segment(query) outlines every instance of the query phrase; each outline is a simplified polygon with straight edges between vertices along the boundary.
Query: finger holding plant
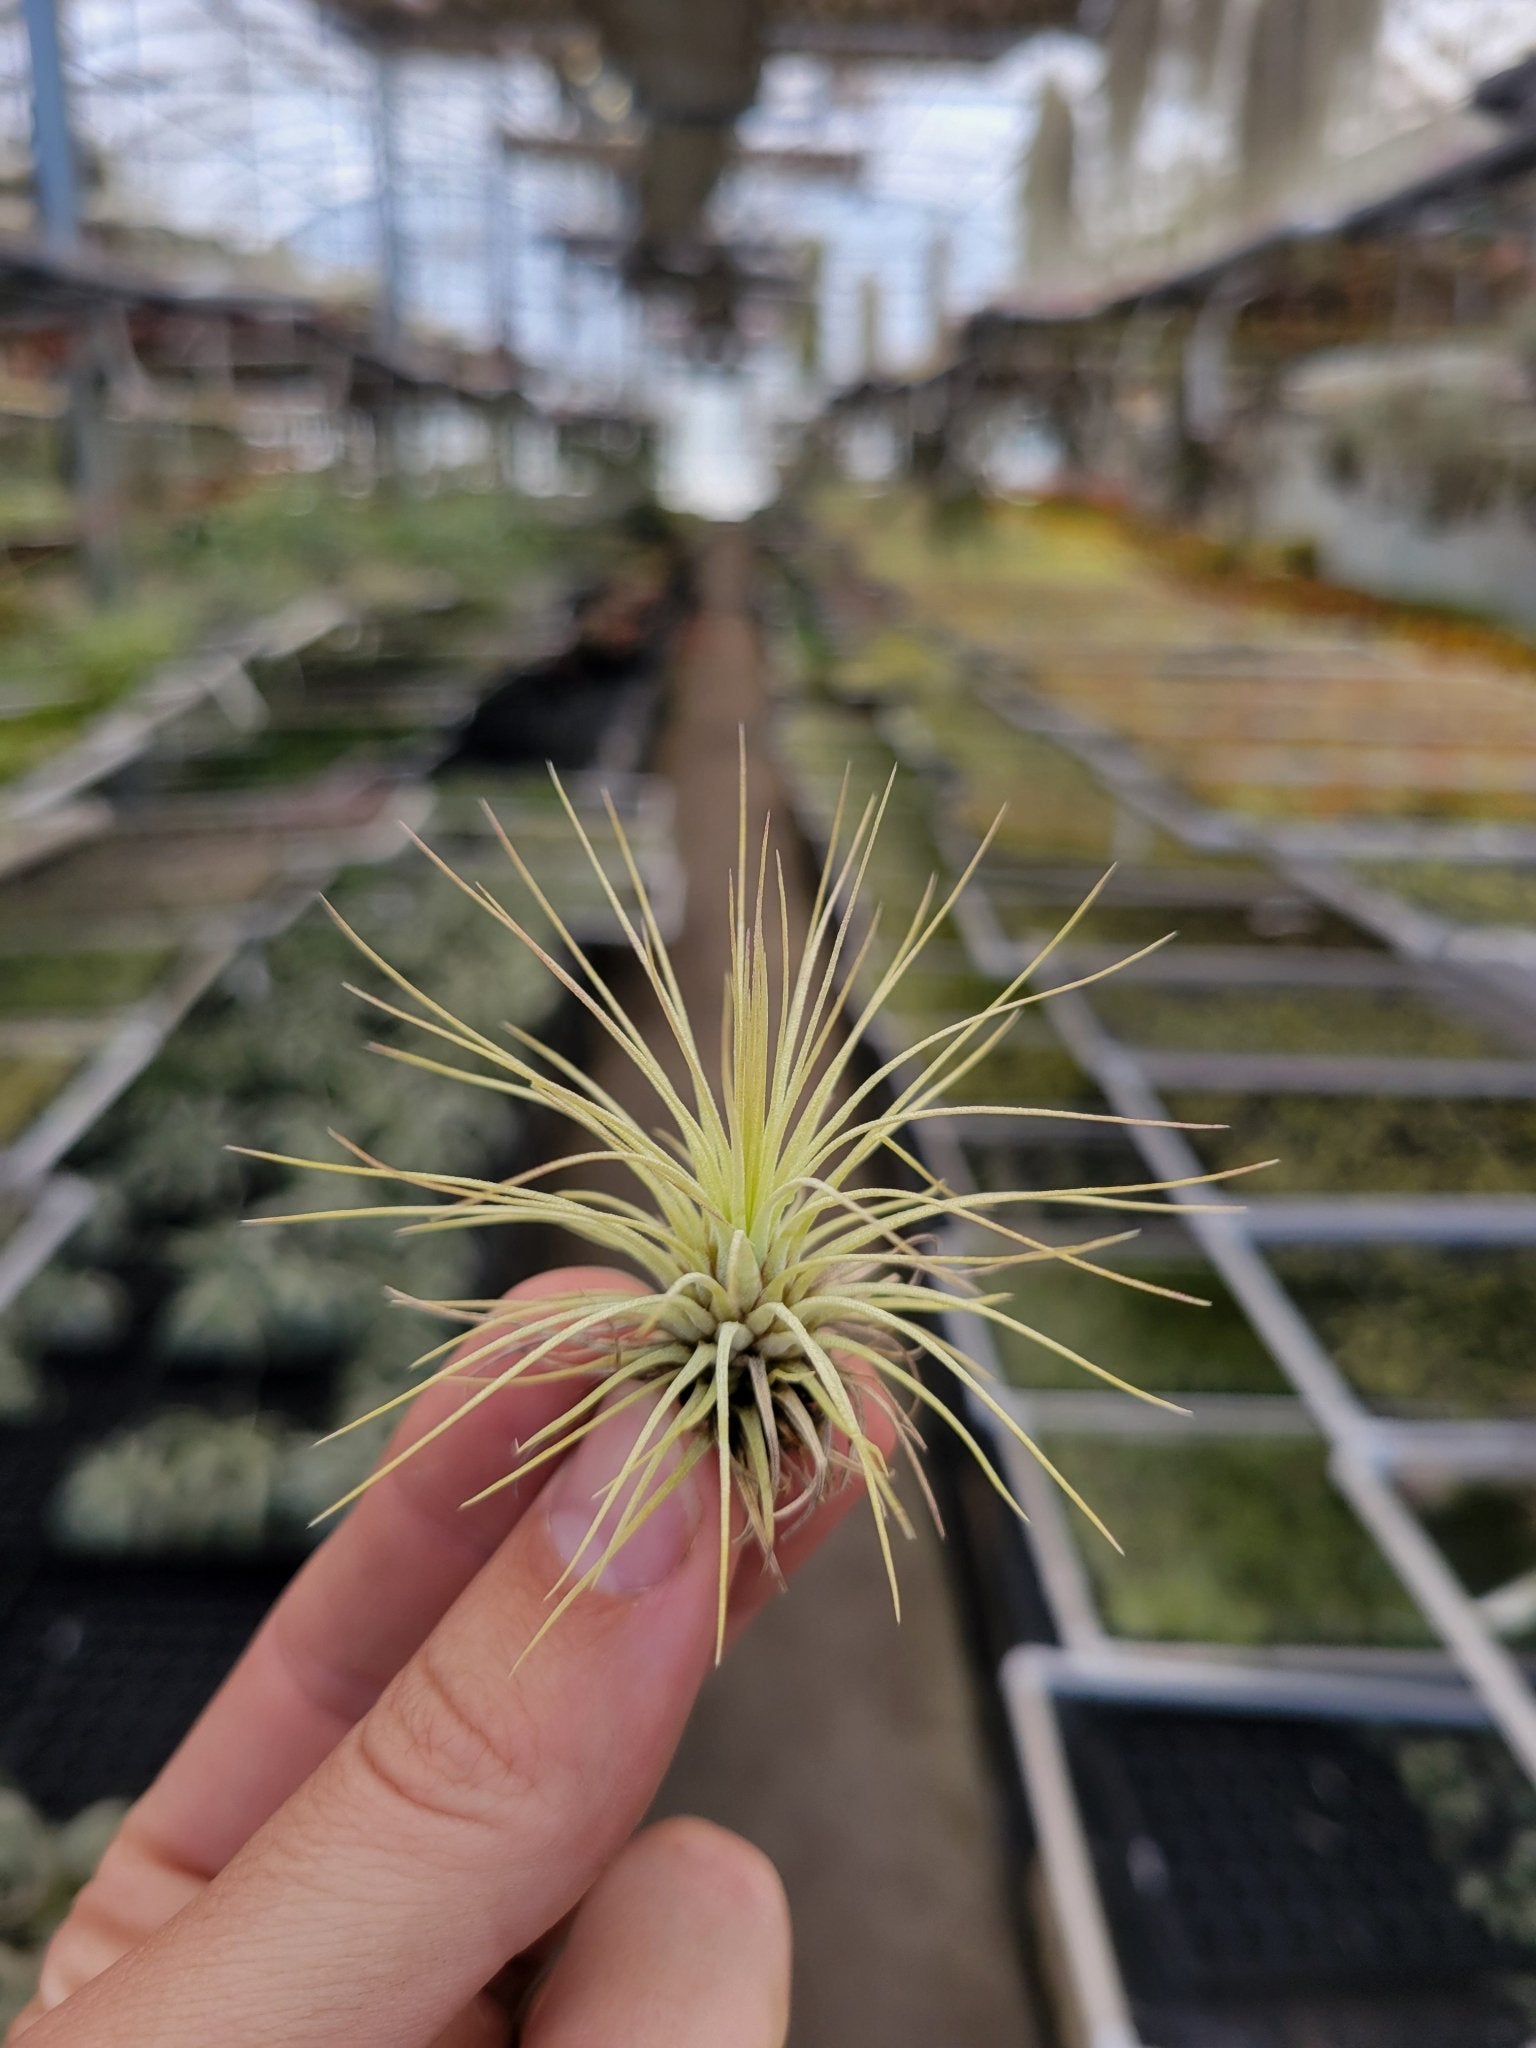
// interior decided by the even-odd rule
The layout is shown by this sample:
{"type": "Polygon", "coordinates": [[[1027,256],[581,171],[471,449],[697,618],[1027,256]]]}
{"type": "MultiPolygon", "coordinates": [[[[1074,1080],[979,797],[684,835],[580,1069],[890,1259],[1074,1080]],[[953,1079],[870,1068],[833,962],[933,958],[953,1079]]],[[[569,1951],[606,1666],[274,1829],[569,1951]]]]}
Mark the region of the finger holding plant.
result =
{"type": "MultiPolygon", "coordinates": [[[[300,1571],[160,1778],[133,1809],[48,1949],[38,1995],[16,2025],[28,2048],[110,2048],[147,2041],[159,2048],[337,2048],[365,2039],[378,2048],[504,2048],[529,1974],[548,1968],[543,1990],[516,2037],[521,2047],[621,2036],[633,2048],[776,2048],[786,2025],[787,1933],[779,1886],[756,1850],[703,1823],[670,1823],[635,1836],[715,1653],[715,1486],[695,1463],[537,1656],[527,1657],[557,1585],[588,1543],[593,1506],[625,1464],[644,1410],[604,1422],[543,1485],[541,1473],[462,1508],[505,1464],[507,1443],[538,1433],[567,1407],[573,1382],[513,1379],[466,1413],[467,1388],[445,1378],[403,1418],[393,1448],[414,1452],[378,1482],[300,1571]]],[[[626,1275],[594,1267],[544,1275],[519,1290],[515,1305],[530,1314],[573,1293],[624,1296],[626,1275]]],[[[791,1571],[853,1502],[850,1492],[828,1500],[779,1550],[791,1571]]],[[[771,1589],[746,1567],[732,1586],[731,1627],[742,1625],[771,1589]]]]}

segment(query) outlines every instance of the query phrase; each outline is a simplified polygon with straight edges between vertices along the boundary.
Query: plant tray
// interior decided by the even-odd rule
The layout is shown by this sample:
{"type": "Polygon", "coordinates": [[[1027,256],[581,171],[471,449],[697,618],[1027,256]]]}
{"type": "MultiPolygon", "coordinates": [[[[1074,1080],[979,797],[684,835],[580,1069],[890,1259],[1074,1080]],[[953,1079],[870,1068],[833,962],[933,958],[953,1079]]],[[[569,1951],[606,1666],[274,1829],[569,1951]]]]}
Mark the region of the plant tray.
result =
{"type": "Polygon", "coordinates": [[[18,1140],[81,1067],[79,1055],[37,1053],[0,1055],[0,1148],[18,1140]]]}
{"type": "Polygon", "coordinates": [[[1189,1054],[1262,1054],[1435,1059],[1495,1059],[1510,1053],[1510,1043],[1491,1026],[1411,989],[1340,989],[1300,992],[1279,988],[1183,989],[1108,984],[1088,996],[1102,1023],[1122,1042],[1142,1048],[1189,1054]]]}
{"type": "Polygon", "coordinates": [[[1529,2035],[1508,1977],[1536,1969],[1536,1922],[1518,1858],[1536,1820],[1531,1792],[1496,1735],[1480,1730],[1290,1714],[1218,1712],[1187,1706],[1066,1700],[1056,1706],[1073,1785],[1141,2039],[1174,2048],[1280,2048],[1305,2041],[1358,2048],[1520,2048],[1529,2035]],[[1223,2001],[1191,2012],[1186,2001],[1223,2001]]]}
{"type": "Polygon", "coordinates": [[[102,1797],[134,1797],[147,1787],[220,1683],[289,1576],[285,1568],[116,1570],[54,1566],[40,1573],[0,1625],[0,1771],[50,1816],[63,1817],[102,1797]]]}
{"type": "Polygon", "coordinates": [[[1296,1193],[1405,1195],[1428,1194],[1526,1195],[1536,1184],[1536,1103],[1472,1098],[1338,1097],[1302,1094],[1261,1097],[1187,1091],[1167,1095],[1169,1114],[1181,1120],[1227,1126],[1188,1134],[1196,1153],[1214,1170],[1273,1158],[1278,1163],[1252,1176],[1243,1192],[1257,1198],[1296,1193]]]}
{"type": "MultiPolygon", "coordinates": [[[[1362,948],[1372,943],[1359,927],[1301,895],[1279,890],[1242,904],[1187,903],[1167,906],[1100,899],[1071,932],[1071,945],[1116,945],[1134,949],[1173,935],[1174,956],[1181,948],[1271,946],[1362,948]]],[[[1059,930],[1078,907],[1075,901],[1001,893],[983,878],[979,885],[988,895],[1004,933],[1013,941],[1028,943],[1059,930]]]]}
{"type": "Polygon", "coordinates": [[[138,1002],[151,995],[178,957],[173,947],[154,947],[136,950],[50,950],[0,954],[0,1018],[80,1015],[116,1009],[138,1002]]]}
{"type": "Polygon", "coordinates": [[[354,728],[289,730],[268,728],[260,733],[201,752],[159,757],[148,765],[140,780],[156,792],[196,794],[281,787],[313,780],[343,765],[372,766],[379,762],[381,750],[369,735],[354,728]]]}
{"type": "Polygon", "coordinates": [[[1423,1246],[1363,1246],[1347,1252],[1272,1248],[1268,1261],[1340,1369],[1367,1404],[1380,1413],[1427,1418],[1536,1417],[1536,1358],[1530,1342],[1531,1302],[1536,1296],[1536,1249],[1466,1247],[1450,1253],[1423,1246]]]}
{"type": "MultiPolygon", "coordinates": [[[[1208,1309],[1165,1299],[1054,1263],[1023,1267],[1005,1278],[1013,1293],[1005,1310],[1140,1389],[1174,1397],[1212,1394],[1287,1395],[1290,1387],[1221,1281],[1186,1244],[1183,1257],[1146,1258],[1140,1245],[1097,1254],[1097,1261],[1151,1283],[1205,1298],[1208,1309]]],[[[987,1325],[1003,1371],[1010,1383],[1024,1390],[1062,1389],[1087,1393],[1105,1384],[1072,1362],[997,1325],[987,1325]]]]}
{"type": "Polygon", "coordinates": [[[1352,872],[1363,884],[1388,891],[1418,908],[1460,924],[1525,927],[1536,925],[1536,867],[1519,867],[1470,862],[1401,861],[1356,864],[1352,872]]]}
{"type": "Polygon", "coordinates": [[[1296,1441],[1206,1440],[1133,1442],[1050,1434],[1044,1450],[1116,1533],[1127,1554],[1120,1558],[1074,1509],[1068,1510],[1103,1621],[1113,1636],[1140,1642],[1206,1644],[1240,1648],[1308,1646],[1379,1648],[1428,1646],[1434,1638],[1365,1530],[1329,1483],[1322,1446],[1296,1441]]]}

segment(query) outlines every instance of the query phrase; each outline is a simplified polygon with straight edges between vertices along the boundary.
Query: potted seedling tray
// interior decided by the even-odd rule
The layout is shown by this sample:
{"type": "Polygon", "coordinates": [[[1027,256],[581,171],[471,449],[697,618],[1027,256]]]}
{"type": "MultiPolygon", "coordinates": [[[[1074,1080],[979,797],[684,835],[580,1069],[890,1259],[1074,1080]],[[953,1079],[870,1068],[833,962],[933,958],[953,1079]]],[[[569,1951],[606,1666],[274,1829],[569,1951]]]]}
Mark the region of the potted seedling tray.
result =
{"type": "Polygon", "coordinates": [[[1326,992],[1240,985],[1226,990],[1141,985],[1135,974],[1095,987],[1087,1000],[1113,1038],[1144,1053],[1368,1060],[1414,1059],[1476,1063],[1516,1058],[1529,1050],[1491,1016],[1482,1016],[1459,987],[1443,979],[1333,988],[1326,992]]]}
{"type": "MultiPolygon", "coordinates": [[[[1038,1009],[1017,1013],[1005,1035],[943,1094],[942,1104],[963,1112],[984,1105],[1103,1111],[1101,1094],[1062,1046],[1038,1009]]],[[[962,968],[931,965],[927,954],[904,976],[866,1032],[866,1039],[882,1064],[989,1005],[1002,987],[962,968]]],[[[994,1026],[969,1041],[964,1054],[979,1048],[994,1026]]],[[[939,1055],[946,1041],[939,1040],[921,1056],[925,1061],[939,1055]]],[[[899,1088],[910,1074],[898,1069],[893,1082],[899,1088]]],[[[865,976],[872,995],[876,969],[865,976]]]]}
{"type": "Polygon", "coordinates": [[[1039,989],[1096,976],[1110,986],[1124,973],[1127,988],[1169,983],[1219,987],[1248,984],[1311,987],[1398,985],[1404,973],[1367,933],[1331,927],[1318,945],[1278,935],[1262,940],[1250,929],[1240,935],[1245,913],[1218,905],[1193,932],[1183,910],[1136,905],[1106,922],[1095,903],[1062,939],[1058,936],[1081,906],[1084,898],[1032,898],[1028,910],[1005,923],[985,868],[956,904],[954,918],[969,956],[980,971],[1006,980],[1031,967],[1031,987],[1039,989]]]}
{"type": "Polygon", "coordinates": [[[161,670],[127,699],[100,715],[73,744],[56,753],[0,793],[0,824],[35,820],[117,772],[148,748],[162,729],[212,697],[242,709],[248,707],[251,686],[244,665],[260,655],[278,656],[302,646],[334,625],[342,613],[330,599],[314,598],[300,601],[274,617],[234,633],[202,653],[161,670]]]}
{"type": "Polygon", "coordinates": [[[1349,873],[1364,886],[1392,894],[1414,906],[1452,924],[1511,929],[1536,929],[1536,867],[1465,861],[1384,861],[1355,864],[1349,873]]]}
{"type": "Polygon", "coordinates": [[[191,913],[247,905],[280,886],[287,876],[286,850],[281,841],[255,833],[133,833],[120,829],[9,880],[0,896],[0,936],[14,944],[47,932],[66,931],[78,922],[159,917],[167,913],[191,913]]]}
{"type": "Polygon", "coordinates": [[[383,747],[376,736],[353,727],[296,729],[269,725],[258,733],[204,750],[157,754],[136,779],[139,798],[191,797],[285,789],[345,773],[356,774],[408,769],[428,754],[419,747],[402,746],[398,739],[383,747]]]}
{"type": "MultiPolygon", "coordinates": [[[[960,1188],[991,1192],[1036,1190],[1054,1197],[1076,1189],[1099,1192],[1146,1187],[1150,1177],[1147,1165],[1126,1129],[1114,1123],[1074,1118],[967,1118],[926,1123],[916,1135],[939,1176],[960,1188]]],[[[1004,1213],[1009,1224],[1051,1240],[1098,1235],[1145,1224],[1146,1216],[1076,1208],[1069,1202],[1051,1198],[1035,1208],[1011,1204],[1004,1213]]]]}
{"type": "Polygon", "coordinates": [[[1287,1697],[1257,1698],[1242,1675],[1191,1674],[1166,1665],[1132,1688],[1066,1652],[1016,1651],[1003,1670],[1003,1694],[1035,1833],[1033,1871],[1065,2037],[1126,2048],[1201,2048],[1207,2043],[1346,2042],[1358,2048],[1520,2048],[1529,2035],[1525,1992],[1536,1949],[1521,1861],[1533,1819],[1530,1790],[1498,1737],[1457,1691],[1400,1682],[1304,1681],[1287,1697]]]}
{"type": "Polygon", "coordinates": [[[315,1448],[316,1426],[296,1424],[270,1405],[222,1412],[186,1402],[137,1412],[120,1425],[73,1447],[46,1502],[44,1518],[49,1555],[136,1567],[178,1564],[195,1567],[296,1565],[314,1544],[309,1524],[367,1471],[367,1464],[331,1488],[327,1463],[315,1448]]]}

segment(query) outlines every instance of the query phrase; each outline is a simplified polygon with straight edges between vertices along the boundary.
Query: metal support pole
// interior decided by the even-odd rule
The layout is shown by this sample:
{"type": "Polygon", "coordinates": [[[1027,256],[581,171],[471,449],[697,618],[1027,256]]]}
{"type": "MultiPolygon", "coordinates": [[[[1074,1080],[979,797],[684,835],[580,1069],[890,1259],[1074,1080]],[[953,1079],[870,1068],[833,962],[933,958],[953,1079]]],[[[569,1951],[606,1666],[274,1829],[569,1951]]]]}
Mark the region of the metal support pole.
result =
{"type": "MultiPolygon", "coordinates": [[[[102,314],[90,311],[84,317],[71,341],[67,400],[67,471],[79,514],[86,577],[97,603],[106,603],[119,594],[122,582],[121,548],[112,476],[106,409],[109,380],[109,338],[102,314]]],[[[79,255],[81,234],[78,174],[70,121],[56,0],[21,0],[30,53],[33,162],[39,220],[49,253],[66,261],[79,255]]]]}
{"type": "Polygon", "coordinates": [[[78,252],[80,222],[78,180],[69,123],[62,50],[55,0],[23,0],[22,10],[30,48],[33,158],[38,210],[45,243],[53,254],[68,258],[78,252]]]}
{"type": "Polygon", "coordinates": [[[485,141],[486,159],[483,192],[483,235],[488,327],[493,347],[509,350],[513,345],[510,288],[511,253],[507,201],[508,158],[502,139],[505,123],[501,105],[500,78],[493,70],[485,81],[485,141]]]}
{"type": "Polygon", "coordinates": [[[385,45],[374,49],[374,135],[377,203],[379,232],[378,264],[379,274],[374,327],[377,344],[386,352],[399,342],[403,324],[404,249],[399,208],[398,109],[398,56],[385,45]]]}
{"type": "MultiPolygon", "coordinates": [[[[400,209],[399,145],[399,57],[386,43],[373,45],[373,120],[378,231],[378,280],[374,319],[374,341],[381,356],[389,363],[398,351],[404,329],[404,247],[400,209]]],[[[375,419],[375,472],[389,483],[400,474],[402,438],[398,391],[385,396],[375,419]]]]}

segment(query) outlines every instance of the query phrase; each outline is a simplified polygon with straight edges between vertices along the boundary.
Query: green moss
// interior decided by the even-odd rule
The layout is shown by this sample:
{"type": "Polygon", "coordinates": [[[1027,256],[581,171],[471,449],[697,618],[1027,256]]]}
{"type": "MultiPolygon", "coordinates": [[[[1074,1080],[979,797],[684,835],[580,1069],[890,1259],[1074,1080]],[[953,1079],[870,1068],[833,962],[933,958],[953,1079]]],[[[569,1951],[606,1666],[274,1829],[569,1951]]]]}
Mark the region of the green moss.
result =
{"type": "Polygon", "coordinates": [[[1510,1048],[1488,1029],[1407,990],[1327,988],[1305,991],[1265,988],[1173,989],[1109,983],[1089,999],[1107,1027],[1122,1041],[1149,1049],[1240,1054],[1296,1054],[1346,1056],[1474,1058],[1508,1055],[1510,1048]]]}
{"type": "Polygon", "coordinates": [[[1197,1441],[1154,1444],[1052,1436],[1046,1451],[1099,1512],[1126,1548],[1123,1560],[1082,1523],[1082,1548],[1101,1609],[1113,1634],[1140,1640],[1208,1642],[1236,1646],[1299,1644],[1417,1645],[1429,1639],[1425,1626],[1366,1532],[1328,1482],[1322,1449],[1308,1443],[1197,1441]]]}
{"type": "Polygon", "coordinates": [[[1298,1193],[1408,1193],[1528,1194],[1536,1181],[1536,1103],[1469,1099],[1278,1095],[1267,1099],[1210,1092],[1179,1092],[1167,1098],[1170,1111],[1176,1118],[1227,1125],[1227,1129],[1191,1132],[1190,1141],[1209,1168],[1226,1168],[1274,1158],[1279,1163],[1243,1181],[1240,1191],[1256,1196],[1298,1193]]]}
{"type": "MultiPolygon", "coordinates": [[[[1208,1267],[1196,1260],[1129,1264],[1112,1252],[1100,1259],[1143,1280],[1209,1300],[1209,1308],[1192,1307],[1057,1265],[1026,1267],[1012,1278],[1013,1298],[1006,1310],[1137,1387],[1162,1394],[1238,1393],[1285,1394],[1289,1387],[1236,1304],[1208,1267]]],[[[1020,1387],[1090,1390],[1104,1383],[1042,1347],[994,1325],[992,1332],[1006,1377],[1020,1387]]]]}
{"type": "Polygon", "coordinates": [[[831,666],[831,685],[838,694],[855,697],[888,695],[926,697],[951,691],[957,677],[954,658],[940,653],[931,640],[909,628],[889,627],[876,632],[849,657],[831,666]]]}
{"type": "Polygon", "coordinates": [[[1455,922],[1524,926],[1536,924],[1536,869],[1429,861],[1358,863],[1352,871],[1370,886],[1389,890],[1414,904],[1455,922]]]}
{"type": "MultiPolygon", "coordinates": [[[[1256,899],[1250,906],[1193,904],[1154,906],[1115,902],[1111,897],[1096,904],[1073,931],[1073,943],[1142,947],[1173,934],[1173,950],[1194,946],[1292,945],[1306,947],[1367,947],[1376,943],[1358,927],[1306,899],[1282,893],[1256,899]]],[[[1057,931],[1077,907],[1076,902],[1007,894],[1000,885],[989,888],[1000,921],[1010,936],[1022,939],[1057,931]]]]}
{"type": "Polygon", "coordinates": [[[1343,1252],[1280,1249],[1271,1254],[1271,1263],[1347,1377],[1373,1406],[1395,1411],[1452,1416],[1511,1415],[1536,1413],[1536,1362],[1529,1340],[1531,1304],[1536,1297],[1536,1251],[1521,1249],[1461,1249],[1451,1252],[1418,1247],[1365,1247],[1343,1252]]]}
{"type": "Polygon", "coordinates": [[[0,1014],[15,1016],[100,1012],[128,1005],[146,998],[176,957],[174,948],[154,948],[137,951],[55,951],[0,955],[0,1014]]]}
{"type": "Polygon", "coordinates": [[[0,1055],[0,1145],[16,1139],[61,1089],[79,1064],[69,1055],[0,1055]]]}

